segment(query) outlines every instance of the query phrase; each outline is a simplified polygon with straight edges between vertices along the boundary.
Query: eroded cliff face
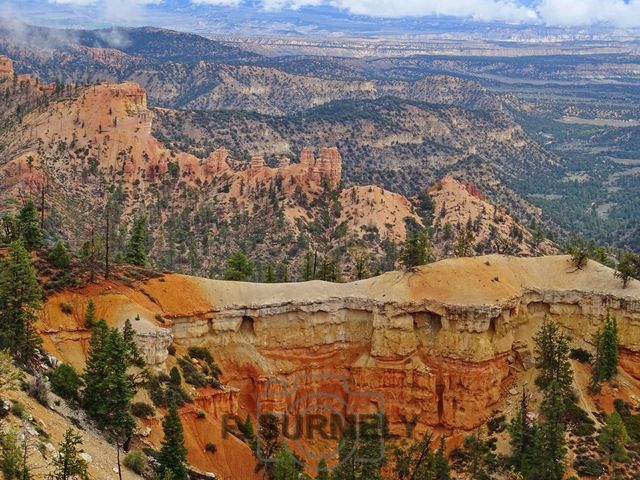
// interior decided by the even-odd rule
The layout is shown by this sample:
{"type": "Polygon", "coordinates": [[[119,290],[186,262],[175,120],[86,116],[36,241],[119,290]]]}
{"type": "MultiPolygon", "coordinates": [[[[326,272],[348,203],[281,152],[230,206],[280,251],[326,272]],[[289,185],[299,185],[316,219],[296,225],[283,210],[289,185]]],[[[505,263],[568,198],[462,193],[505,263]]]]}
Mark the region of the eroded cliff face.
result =
{"type": "MultiPolygon", "coordinates": [[[[218,281],[175,275],[149,280],[135,287],[110,288],[93,294],[94,303],[107,314],[139,316],[133,327],[141,330],[140,344],[148,358],[160,366],[166,357],[166,334],[154,336],[153,329],[170,333],[180,352],[193,345],[208,348],[223,371],[221,381],[231,389],[216,396],[204,395],[201,406],[215,417],[226,412],[256,415],[260,399],[271,398],[271,409],[304,408],[303,398],[329,392],[340,400],[344,413],[350,408],[365,412],[383,408],[392,433],[402,434],[408,421],[415,419],[417,432],[433,429],[456,431],[472,429],[485,421],[504,394],[513,371],[532,367],[533,336],[546,315],[556,319],[571,335],[575,346],[588,346],[594,332],[601,327],[608,308],[618,321],[623,367],[640,379],[640,282],[632,282],[625,290],[610,268],[591,262],[582,271],[575,271],[566,256],[522,258],[495,256],[453,259],[408,271],[388,273],[375,278],[347,284],[315,282],[283,284],[257,284],[218,281]],[[344,387],[335,387],[336,379],[344,380],[344,387]],[[160,314],[165,321],[161,325],[154,319],[160,314]]],[[[57,351],[64,357],[66,342],[58,342],[57,351]]]]}

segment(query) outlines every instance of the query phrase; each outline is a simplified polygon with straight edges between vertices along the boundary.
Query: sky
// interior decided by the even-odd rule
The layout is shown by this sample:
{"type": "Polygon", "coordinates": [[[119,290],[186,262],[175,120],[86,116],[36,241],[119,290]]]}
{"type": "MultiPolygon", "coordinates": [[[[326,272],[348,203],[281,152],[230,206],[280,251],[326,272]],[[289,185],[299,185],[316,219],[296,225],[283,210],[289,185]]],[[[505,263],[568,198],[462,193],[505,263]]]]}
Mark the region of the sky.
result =
{"type": "Polygon", "coordinates": [[[497,21],[512,24],[538,25],[553,27],[587,27],[595,25],[604,25],[622,28],[640,28],[640,0],[0,0],[0,16],[21,16],[29,6],[40,12],[63,15],[91,15],[107,22],[122,22],[154,13],[179,14],[187,13],[197,16],[200,11],[209,13],[217,8],[227,11],[234,8],[240,10],[254,9],[257,15],[278,12],[290,14],[302,9],[306,11],[315,9],[332,12],[337,16],[368,17],[387,19],[435,17],[450,17],[481,22],[497,21]]]}

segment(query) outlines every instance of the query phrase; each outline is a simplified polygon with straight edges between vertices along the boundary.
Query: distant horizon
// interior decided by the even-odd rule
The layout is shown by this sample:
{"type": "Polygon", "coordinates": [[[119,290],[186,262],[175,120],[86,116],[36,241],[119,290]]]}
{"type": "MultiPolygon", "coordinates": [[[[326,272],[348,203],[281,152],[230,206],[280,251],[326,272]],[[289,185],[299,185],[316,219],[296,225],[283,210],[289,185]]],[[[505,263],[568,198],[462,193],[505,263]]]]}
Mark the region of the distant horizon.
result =
{"type": "Polygon", "coordinates": [[[26,23],[57,28],[92,29],[115,27],[156,27],[207,35],[324,37],[335,38],[386,37],[410,39],[432,36],[452,36],[453,40],[468,37],[519,41],[551,38],[561,40],[621,39],[630,40],[640,39],[640,0],[603,0],[612,8],[593,8],[593,4],[603,4],[599,0],[544,0],[537,2],[529,0],[501,0],[451,1],[450,7],[440,0],[406,0],[402,3],[389,0],[362,0],[358,2],[347,0],[208,0],[21,0],[0,0],[0,17],[16,19],[26,23]],[[576,3],[582,4],[582,8],[574,8],[570,17],[562,12],[576,3]],[[393,12],[395,7],[399,8],[397,16],[393,12]]]}

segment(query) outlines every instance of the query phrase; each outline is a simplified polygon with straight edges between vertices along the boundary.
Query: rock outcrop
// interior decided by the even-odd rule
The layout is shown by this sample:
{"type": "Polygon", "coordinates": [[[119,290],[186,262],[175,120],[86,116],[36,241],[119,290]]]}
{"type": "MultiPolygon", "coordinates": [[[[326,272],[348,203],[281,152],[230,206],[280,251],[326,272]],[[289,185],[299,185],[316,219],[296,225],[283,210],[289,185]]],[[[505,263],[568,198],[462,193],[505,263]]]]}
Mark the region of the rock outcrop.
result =
{"type": "Polygon", "coordinates": [[[557,247],[541,236],[536,238],[527,227],[520,224],[503,208],[489,202],[479,187],[468,182],[459,181],[447,175],[428,190],[434,206],[434,238],[439,256],[448,256],[456,245],[458,237],[464,235],[466,229],[472,234],[472,250],[480,254],[492,252],[514,255],[557,254],[557,247]]]}
{"type": "Polygon", "coordinates": [[[6,57],[0,56],[0,79],[12,78],[14,74],[13,64],[12,60],[6,57]]]}
{"type": "MultiPolygon", "coordinates": [[[[625,290],[610,269],[591,261],[585,270],[575,272],[567,257],[520,258],[496,256],[451,259],[410,271],[388,273],[378,277],[348,284],[314,282],[283,284],[256,284],[227,282],[174,275],[141,283],[135,294],[118,291],[119,312],[139,312],[151,322],[155,311],[170,322],[177,347],[205,346],[212,352],[223,370],[223,382],[239,389],[239,408],[256,415],[256,397],[270,394],[274,378],[293,385],[299,378],[308,379],[329,375],[347,379],[349,389],[343,398],[347,405],[372,393],[382,396],[392,432],[404,428],[403,419],[418,418],[418,431],[436,427],[451,430],[468,430],[483,422],[501,397],[515,357],[531,365],[532,337],[546,315],[553,317],[570,333],[576,345],[588,346],[593,334],[602,324],[607,308],[618,319],[623,365],[632,364],[640,353],[640,282],[634,282],[625,290]]],[[[282,402],[291,403],[303,393],[318,392],[316,380],[309,380],[282,402]]],[[[113,294],[106,291],[94,298],[98,305],[114,303],[113,294]]]]}

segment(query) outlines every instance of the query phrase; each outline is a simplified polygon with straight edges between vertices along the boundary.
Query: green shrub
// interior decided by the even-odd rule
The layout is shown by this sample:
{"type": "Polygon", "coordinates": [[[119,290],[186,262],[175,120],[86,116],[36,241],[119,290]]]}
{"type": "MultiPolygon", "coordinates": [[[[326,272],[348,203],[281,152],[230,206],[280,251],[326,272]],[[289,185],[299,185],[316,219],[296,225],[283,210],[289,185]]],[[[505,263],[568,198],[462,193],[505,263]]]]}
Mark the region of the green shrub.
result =
{"type": "Polygon", "coordinates": [[[133,451],[127,454],[124,459],[123,463],[126,467],[141,476],[144,472],[146,467],[146,460],[144,456],[141,452],[133,451]]]}
{"type": "Polygon", "coordinates": [[[170,371],[170,380],[171,384],[179,386],[182,382],[182,377],[179,370],[175,365],[170,371]]]}
{"type": "Polygon", "coordinates": [[[503,415],[490,419],[487,423],[488,431],[490,435],[494,433],[499,433],[504,431],[506,427],[506,417],[503,415]]]}
{"type": "Polygon", "coordinates": [[[26,411],[24,405],[20,402],[16,400],[14,402],[13,400],[11,411],[13,415],[19,418],[24,418],[26,414],[26,411]]]}
{"type": "Polygon", "coordinates": [[[182,389],[180,385],[174,385],[171,381],[170,377],[164,373],[160,373],[159,375],[151,377],[147,383],[146,386],[153,404],[157,407],[165,407],[172,403],[179,407],[186,403],[192,403],[193,399],[182,389]]]}
{"type": "Polygon", "coordinates": [[[50,376],[51,388],[54,393],[68,400],[76,400],[79,396],[79,389],[82,384],[81,378],[76,371],[71,365],[63,363],[53,370],[50,376]]]}
{"type": "Polygon", "coordinates": [[[202,410],[198,410],[196,414],[196,416],[198,419],[202,419],[206,418],[206,413],[202,410]]]}
{"type": "Polygon", "coordinates": [[[615,409],[622,417],[629,416],[631,413],[629,404],[622,399],[618,398],[614,400],[614,407],[615,409]]]}
{"type": "Polygon", "coordinates": [[[213,363],[213,359],[210,353],[207,348],[201,347],[190,347],[188,350],[188,357],[195,359],[202,360],[209,364],[213,363]]]}
{"type": "Polygon", "coordinates": [[[149,418],[155,416],[155,410],[152,405],[144,402],[136,402],[131,404],[131,413],[135,416],[139,418],[149,418]]]}
{"type": "Polygon", "coordinates": [[[184,357],[178,359],[178,363],[182,371],[183,377],[186,383],[193,385],[197,387],[204,387],[210,384],[207,377],[194,366],[188,358],[184,357]]]}
{"type": "Polygon", "coordinates": [[[208,442],[205,447],[205,450],[210,453],[216,453],[217,449],[216,445],[214,443],[210,442],[208,442]]]}
{"type": "Polygon", "coordinates": [[[19,479],[23,464],[22,455],[22,451],[17,432],[13,431],[0,431],[0,460],[0,469],[3,473],[3,477],[8,480],[19,479]]]}
{"type": "Polygon", "coordinates": [[[61,301],[60,306],[61,311],[67,315],[71,315],[73,312],[73,307],[69,304],[61,301]]]}
{"type": "Polygon", "coordinates": [[[591,353],[586,350],[582,348],[575,348],[571,350],[569,357],[580,362],[584,364],[591,363],[593,357],[591,353]]]}
{"type": "Polygon", "coordinates": [[[59,269],[65,269],[69,268],[71,262],[70,257],[63,242],[58,240],[55,247],[49,254],[48,258],[51,264],[55,267],[59,269]]]}
{"type": "Polygon", "coordinates": [[[622,418],[625,425],[628,434],[631,439],[635,442],[640,442],[640,415],[630,415],[622,418]]]}
{"type": "Polygon", "coordinates": [[[603,474],[605,470],[603,466],[595,459],[591,457],[586,457],[580,456],[574,461],[573,466],[577,474],[582,477],[585,476],[590,476],[597,477],[603,474]]]}

